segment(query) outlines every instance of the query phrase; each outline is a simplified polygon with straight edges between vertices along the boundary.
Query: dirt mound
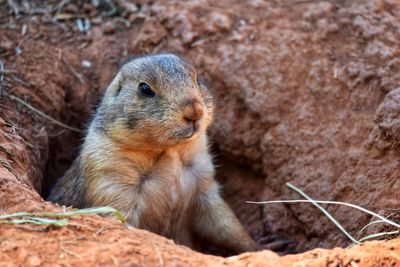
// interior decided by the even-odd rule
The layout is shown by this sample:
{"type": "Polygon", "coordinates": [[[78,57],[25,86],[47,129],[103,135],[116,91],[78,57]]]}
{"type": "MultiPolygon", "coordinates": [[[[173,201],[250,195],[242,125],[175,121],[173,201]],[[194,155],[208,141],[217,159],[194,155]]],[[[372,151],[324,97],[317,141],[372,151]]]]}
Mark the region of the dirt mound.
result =
{"type": "MultiPolygon", "coordinates": [[[[398,176],[399,61],[400,5],[395,1],[378,1],[296,1],[252,1],[245,4],[241,1],[220,1],[216,5],[207,1],[171,2],[157,1],[153,3],[143,1],[134,8],[109,17],[103,13],[109,11],[87,4],[80,6],[73,3],[62,7],[63,12],[55,14],[37,7],[28,10],[11,8],[1,1],[0,9],[5,16],[0,17],[1,100],[0,105],[0,213],[61,209],[43,200],[50,186],[68,167],[77,151],[84,126],[90,119],[91,113],[101,94],[119,67],[130,55],[168,51],[176,53],[194,64],[214,92],[217,105],[217,120],[211,132],[215,145],[220,179],[224,186],[224,195],[255,240],[272,236],[296,241],[296,251],[320,247],[348,246],[350,242],[318,211],[307,204],[262,206],[246,204],[244,200],[263,200],[299,198],[284,185],[290,181],[316,199],[333,200],[356,203],[384,215],[392,214],[400,203],[398,176]],[[77,12],[90,19],[90,30],[81,29],[74,16],[77,12]],[[57,125],[53,119],[66,123],[68,127],[57,125]],[[61,17],[56,20],[43,13],[61,17]]],[[[315,250],[303,254],[280,257],[270,252],[247,253],[228,259],[197,253],[156,235],[135,229],[127,229],[117,221],[96,216],[72,219],[72,224],[63,228],[0,225],[0,263],[20,264],[36,266],[50,264],[81,266],[100,265],[245,265],[269,265],[366,266],[398,264],[400,241],[373,242],[347,250],[315,250]]],[[[337,206],[327,206],[328,210],[354,235],[372,219],[368,216],[337,206]]],[[[367,233],[379,231],[383,227],[373,227],[367,233]]]]}

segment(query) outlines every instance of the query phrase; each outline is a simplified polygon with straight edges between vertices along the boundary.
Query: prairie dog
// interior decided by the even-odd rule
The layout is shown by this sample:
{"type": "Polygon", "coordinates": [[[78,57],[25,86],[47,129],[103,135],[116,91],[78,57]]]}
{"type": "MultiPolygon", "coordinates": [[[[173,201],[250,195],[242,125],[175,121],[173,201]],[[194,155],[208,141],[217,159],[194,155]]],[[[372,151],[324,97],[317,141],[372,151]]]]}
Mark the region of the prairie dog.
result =
{"type": "Polygon", "coordinates": [[[129,224],[135,227],[148,230],[172,239],[176,242],[191,247],[196,236],[237,253],[255,249],[255,243],[246,232],[232,211],[220,196],[219,187],[214,178],[214,168],[208,146],[206,130],[212,122],[214,105],[212,97],[207,88],[198,81],[195,68],[171,53],[140,57],[129,62],[122,67],[107,89],[87,132],[81,151],[70,168],[54,187],[48,200],[65,205],[71,205],[78,208],[98,206],[110,206],[116,208],[125,215],[129,224]]]}

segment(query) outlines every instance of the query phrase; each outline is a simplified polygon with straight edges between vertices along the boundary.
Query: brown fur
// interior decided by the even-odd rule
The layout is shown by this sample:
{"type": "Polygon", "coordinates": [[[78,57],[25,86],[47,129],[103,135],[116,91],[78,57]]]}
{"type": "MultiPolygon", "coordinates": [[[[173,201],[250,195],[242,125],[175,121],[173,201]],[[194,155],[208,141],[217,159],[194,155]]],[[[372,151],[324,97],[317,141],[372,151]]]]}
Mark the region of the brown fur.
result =
{"type": "Polygon", "coordinates": [[[199,236],[217,245],[225,247],[235,252],[241,252],[254,249],[254,244],[231,210],[219,195],[218,185],[214,179],[214,167],[208,149],[206,130],[213,120],[213,104],[211,95],[205,87],[198,83],[194,68],[173,55],[156,55],[136,59],[124,65],[107,90],[101,104],[89,129],[80,154],[71,167],[55,186],[49,199],[64,205],[71,205],[79,208],[95,206],[111,206],[121,211],[132,226],[148,230],[173,239],[178,243],[193,246],[193,236],[199,236]],[[147,83],[155,93],[154,97],[143,96],[138,89],[141,82],[147,83]]]}

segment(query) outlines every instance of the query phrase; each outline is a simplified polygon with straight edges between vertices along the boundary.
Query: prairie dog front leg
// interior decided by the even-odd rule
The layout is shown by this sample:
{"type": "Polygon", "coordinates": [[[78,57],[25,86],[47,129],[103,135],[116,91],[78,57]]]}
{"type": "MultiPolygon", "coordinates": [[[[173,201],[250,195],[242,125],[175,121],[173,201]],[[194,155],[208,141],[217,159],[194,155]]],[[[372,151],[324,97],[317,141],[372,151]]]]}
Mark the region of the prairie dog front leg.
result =
{"type": "Polygon", "coordinates": [[[230,208],[220,196],[218,184],[212,179],[205,179],[201,182],[199,190],[199,196],[195,204],[194,231],[196,234],[208,241],[218,246],[224,247],[236,253],[241,253],[247,251],[252,251],[256,249],[256,244],[248,234],[230,208]]]}

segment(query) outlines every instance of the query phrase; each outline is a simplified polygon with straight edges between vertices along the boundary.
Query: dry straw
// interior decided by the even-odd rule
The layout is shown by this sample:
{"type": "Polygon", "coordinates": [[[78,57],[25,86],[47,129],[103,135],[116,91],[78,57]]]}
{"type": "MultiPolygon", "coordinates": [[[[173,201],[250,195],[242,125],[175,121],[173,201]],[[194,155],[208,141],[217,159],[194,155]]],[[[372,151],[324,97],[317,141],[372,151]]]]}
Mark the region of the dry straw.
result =
{"type": "Polygon", "coordinates": [[[379,220],[370,223],[365,226],[361,229],[361,232],[370,225],[378,223],[386,223],[396,227],[396,228],[400,229],[400,225],[376,213],[357,205],[343,202],[333,201],[329,201],[315,200],[310,197],[306,194],[300,189],[290,183],[285,183],[289,188],[295,191],[305,198],[305,200],[285,200],[263,201],[258,202],[252,201],[247,201],[247,203],[260,204],[286,203],[310,203],[317,207],[327,218],[331,220],[333,224],[349,238],[353,243],[358,244],[371,239],[387,236],[391,236],[396,235],[400,233],[400,231],[381,232],[369,235],[359,239],[358,240],[351,235],[329,212],[319,204],[326,204],[341,205],[357,209],[363,212],[373,216],[379,219],[379,220]]]}

